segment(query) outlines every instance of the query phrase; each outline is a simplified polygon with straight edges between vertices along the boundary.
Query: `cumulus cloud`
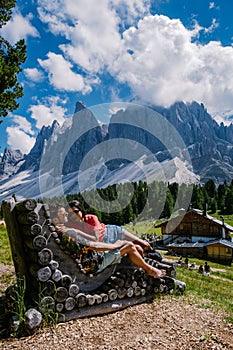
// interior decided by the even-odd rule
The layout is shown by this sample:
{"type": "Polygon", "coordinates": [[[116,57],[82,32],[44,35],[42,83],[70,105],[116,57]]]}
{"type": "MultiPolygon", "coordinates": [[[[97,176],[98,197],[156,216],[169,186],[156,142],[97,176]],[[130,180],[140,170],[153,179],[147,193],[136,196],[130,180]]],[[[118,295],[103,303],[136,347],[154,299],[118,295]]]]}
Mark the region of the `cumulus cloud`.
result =
{"type": "MultiPolygon", "coordinates": [[[[146,102],[168,106],[178,100],[189,101],[195,100],[204,103],[210,113],[233,108],[233,79],[229,74],[233,68],[233,46],[224,47],[220,42],[211,41],[201,45],[199,39],[201,31],[205,34],[213,32],[217,28],[218,24],[215,18],[207,29],[195,22],[192,29],[185,27],[179,19],[171,19],[162,15],[150,15],[150,1],[144,0],[105,0],[99,1],[89,0],[87,5],[86,0],[56,0],[51,3],[44,0],[39,0],[40,18],[49,28],[54,35],[60,35],[64,37],[63,43],[58,47],[63,51],[63,56],[50,52],[47,60],[39,61],[40,65],[48,72],[50,83],[59,90],[90,92],[94,83],[100,82],[103,74],[108,73],[118,82],[125,84],[131,89],[133,95],[139,96],[143,102],[146,102]],[[84,72],[85,80],[77,72],[84,72]],[[100,79],[92,80],[93,75],[100,79]]],[[[210,3],[210,9],[215,7],[214,2],[210,3]]]]}
{"type": "Polygon", "coordinates": [[[233,68],[233,47],[223,47],[220,42],[216,42],[212,41],[205,45],[195,41],[196,30],[187,30],[178,18],[172,20],[167,17],[155,15],[146,17],[140,21],[137,28],[132,27],[125,31],[123,36],[124,46],[124,53],[111,67],[113,74],[117,75],[120,80],[129,84],[135,94],[140,96],[144,101],[158,104],[169,105],[178,100],[190,101],[191,100],[196,100],[205,104],[213,111],[220,106],[223,108],[232,103],[231,97],[233,92],[233,78],[229,77],[229,73],[233,68]]]}
{"type": "Polygon", "coordinates": [[[25,76],[30,80],[33,82],[41,82],[44,78],[44,76],[42,72],[36,68],[25,68],[24,71],[25,76]]]}
{"type": "Polygon", "coordinates": [[[7,141],[9,146],[15,149],[20,149],[22,153],[26,154],[30,151],[33,146],[35,141],[34,132],[32,129],[30,122],[24,117],[16,115],[12,118],[13,122],[12,126],[7,127],[6,130],[8,141],[7,141]]]}
{"type": "Polygon", "coordinates": [[[48,59],[44,60],[38,59],[40,66],[48,72],[49,80],[51,84],[58,90],[73,91],[82,91],[84,94],[91,91],[90,85],[84,81],[84,79],[81,74],[75,73],[72,69],[72,64],[68,61],[61,55],[50,52],[47,55],[48,59]]]}
{"type": "Polygon", "coordinates": [[[38,103],[29,107],[29,112],[31,112],[31,118],[35,120],[36,122],[36,128],[41,129],[43,125],[44,126],[48,126],[52,124],[54,120],[58,121],[60,125],[64,123],[65,117],[66,108],[62,107],[63,101],[58,97],[48,97],[48,98],[41,100],[43,101],[38,101],[38,103]]]}
{"type": "Polygon", "coordinates": [[[17,8],[13,14],[12,18],[1,29],[1,35],[5,38],[10,42],[14,43],[21,39],[27,39],[28,36],[37,37],[39,37],[39,33],[37,30],[31,23],[32,18],[33,18],[31,14],[30,14],[25,17],[21,14],[17,8]]]}

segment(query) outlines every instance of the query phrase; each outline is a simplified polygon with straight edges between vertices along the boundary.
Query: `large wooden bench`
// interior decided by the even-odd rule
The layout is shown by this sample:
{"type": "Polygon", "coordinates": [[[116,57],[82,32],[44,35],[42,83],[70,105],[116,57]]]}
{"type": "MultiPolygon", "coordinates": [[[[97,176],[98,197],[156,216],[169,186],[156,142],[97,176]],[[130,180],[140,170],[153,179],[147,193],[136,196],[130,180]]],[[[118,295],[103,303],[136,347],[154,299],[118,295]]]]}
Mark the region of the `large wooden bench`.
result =
{"type": "Polygon", "coordinates": [[[2,209],[10,242],[15,270],[17,276],[26,280],[26,286],[25,303],[26,307],[38,306],[42,314],[50,310],[56,311],[59,315],[59,321],[66,321],[78,318],[112,312],[133,305],[149,301],[158,293],[171,293],[177,286],[182,290],[186,286],[175,279],[175,265],[166,260],[158,261],[147,258],[148,263],[167,270],[167,276],[162,279],[155,279],[145,274],[144,270],[131,264],[127,257],[122,258],[122,263],[107,267],[102,273],[84,274],[75,260],[68,252],[61,248],[59,237],[55,230],[50,217],[49,205],[39,203],[33,199],[27,199],[21,202],[16,202],[14,198],[9,198],[2,202],[2,209]]]}

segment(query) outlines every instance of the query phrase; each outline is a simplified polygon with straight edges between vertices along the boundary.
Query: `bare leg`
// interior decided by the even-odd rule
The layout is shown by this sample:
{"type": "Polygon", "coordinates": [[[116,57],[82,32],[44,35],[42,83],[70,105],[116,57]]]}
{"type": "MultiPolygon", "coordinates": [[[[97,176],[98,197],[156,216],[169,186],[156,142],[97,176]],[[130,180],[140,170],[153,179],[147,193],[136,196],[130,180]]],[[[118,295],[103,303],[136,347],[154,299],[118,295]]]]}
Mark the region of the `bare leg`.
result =
{"type": "Polygon", "coordinates": [[[165,276],[166,272],[165,270],[161,270],[147,264],[140,254],[135,245],[131,242],[128,242],[120,248],[120,252],[122,256],[126,254],[128,255],[131,262],[137,266],[138,266],[144,269],[148,275],[152,276],[156,278],[160,278],[165,276]]]}
{"type": "Polygon", "coordinates": [[[136,244],[140,245],[143,249],[152,250],[152,248],[149,243],[145,240],[143,240],[137,237],[128,231],[124,229],[124,231],[125,239],[136,244]]]}

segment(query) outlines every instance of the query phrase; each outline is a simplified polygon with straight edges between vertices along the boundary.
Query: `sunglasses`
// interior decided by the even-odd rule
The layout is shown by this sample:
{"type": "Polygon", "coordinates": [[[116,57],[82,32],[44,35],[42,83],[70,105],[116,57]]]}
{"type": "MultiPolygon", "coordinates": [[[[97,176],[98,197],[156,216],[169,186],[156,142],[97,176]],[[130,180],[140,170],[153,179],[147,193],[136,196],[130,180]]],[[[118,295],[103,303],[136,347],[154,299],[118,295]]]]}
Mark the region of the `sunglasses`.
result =
{"type": "Polygon", "coordinates": [[[72,212],[76,214],[80,212],[82,210],[76,209],[72,211],[72,212]]]}

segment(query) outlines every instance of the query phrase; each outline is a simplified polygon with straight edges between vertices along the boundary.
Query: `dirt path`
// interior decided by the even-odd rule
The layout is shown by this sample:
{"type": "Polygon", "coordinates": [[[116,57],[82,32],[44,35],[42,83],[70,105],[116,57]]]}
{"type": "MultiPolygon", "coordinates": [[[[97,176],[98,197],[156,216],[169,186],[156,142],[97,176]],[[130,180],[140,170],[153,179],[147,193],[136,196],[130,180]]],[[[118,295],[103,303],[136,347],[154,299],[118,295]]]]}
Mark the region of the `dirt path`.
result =
{"type": "MultiPolygon", "coordinates": [[[[106,350],[110,349],[119,350],[208,350],[233,350],[233,325],[225,322],[222,313],[216,313],[210,309],[203,308],[189,301],[183,296],[178,297],[168,296],[164,296],[156,299],[151,303],[147,303],[130,307],[125,310],[102,316],[75,320],[58,325],[54,328],[46,328],[31,336],[19,339],[5,339],[0,341],[0,349],[4,350],[17,349],[23,350],[27,349],[40,350],[62,350],[66,349],[79,350],[106,350]]],[[[5,266],[0,265],[1,274],[8,273],[12,274],[13,267],[5,266]]],[[[4,286],[0,283],[0,289],[4,286]]]]}

